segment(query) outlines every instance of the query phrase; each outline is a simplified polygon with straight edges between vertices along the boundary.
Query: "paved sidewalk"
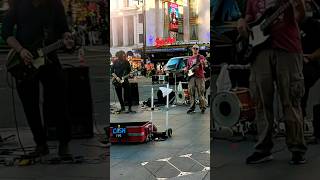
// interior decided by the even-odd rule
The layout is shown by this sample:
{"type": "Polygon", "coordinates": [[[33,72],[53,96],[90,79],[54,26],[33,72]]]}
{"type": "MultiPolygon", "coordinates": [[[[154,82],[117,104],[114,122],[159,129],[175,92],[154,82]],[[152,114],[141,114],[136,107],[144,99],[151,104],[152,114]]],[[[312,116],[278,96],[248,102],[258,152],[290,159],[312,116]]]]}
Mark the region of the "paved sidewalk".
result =
{"type": "MultiPolygon", "coordinates": [[[[26,166],[18,166],[18,161],[16,161],[14,166],[6,166],[2,164],[0,166],[0,180],[102,180],[109,179],[109,149],[106,145],[99,142],[97,136],[90,139],[82,139],[72,140],[70,144],[70,151],[75,156],[84,156],[85,161],[78,164],[60,164],[54,165],[46,163],[42,164],[38,163],[26,166]]],[[[21,140],[25,148],[34,146],[32,139],[32,134],[28,128],[20,128],[20,132],[21,140]]],[[[43,159],[49,159],[57,157],[57,142],[51,140],[49,143],[50,150],[50,154],[43,159]]],[[[0,147],[1,151],[4,149],[8,149],[20,147],[16,137],[15,140],[5,144],[1,143],[0,147]]],[[[15,129],[0,129],[2,138],[8,135],[16,134],[15,129]]],[[[13,158],[16,155],[23,154],[23,151],[16,151],[10,155],[0,155],[0,160],[13,158]]],[[[103,126],[98,127],[98,129],[102,130],[103,126]]]]}
{"type": "MultiPolygon", "coordinates": [[[[173,132],[173,136],[165,141],[154,141],[143,144],[127,145],[115,144],[111,146],[110,167],[110,178],[113,180],[122,180],[126,179],[135,180],[151,180],[159,178],[188,179],[201,180],[210,180],[210,147],[209,143],[210,137],[209,129],[210,125],[208,109],[205,114],[201,114],[199,108],[195,114],[186,114],[187,106],[183,105],[169,108],[168,128],[172,128],[173,132]]],[[[134,114],[111,114],[111,123],[118,122],[151,121],[151,113],[148,109],[144,110],[137,106],[133,108],[138,112],[134,114]]],[[[165,131],[166,114],[164,106],[157,109],[152,113],[152,121],[160,131],[165,131]]]]}
{"type": "Polygon", "coordinates": [[[285,143],[285,139],[280,137],[274,140],[275,145],[272,152],[273,152],[274,160],[266,163],[253,165],[246,165],[245,160],[254,150],[254,141],[250,140],[239,142],[232,142],[224,140],[214,140],[213,146],[214,146],[213,152],[211,157],[212,161],[212,177],[216,180],[237,180],[241,179],[250,180],[268,180],[272,179],[277,180],[301,180],[305,179],[310,180],[318,180],[320,176],[319,165],[320,167],[320,145],[309,145],[306,156],[307,164],[301,165],[291,165],[288,163],[291,158],[291,153],[287,149],[285,143]]]}

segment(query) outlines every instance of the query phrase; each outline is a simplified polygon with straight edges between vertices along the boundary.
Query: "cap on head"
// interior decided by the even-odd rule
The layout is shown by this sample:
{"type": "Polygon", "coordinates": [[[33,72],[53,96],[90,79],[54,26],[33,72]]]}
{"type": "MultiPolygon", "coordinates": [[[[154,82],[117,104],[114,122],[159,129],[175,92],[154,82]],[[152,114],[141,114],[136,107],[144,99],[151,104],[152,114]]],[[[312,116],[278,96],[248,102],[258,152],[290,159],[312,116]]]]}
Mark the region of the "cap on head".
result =
{"type": "Polygon", "coordinates": [[[132,51],[127,51],[126,55],[129,56],[133,56],[134,55],[132,51]]]}
{"type": "Polygon", "coordinates": [[[193,49],[199,49],[199,46],[196,44],[194,44],[192,48],[193,49]]]}

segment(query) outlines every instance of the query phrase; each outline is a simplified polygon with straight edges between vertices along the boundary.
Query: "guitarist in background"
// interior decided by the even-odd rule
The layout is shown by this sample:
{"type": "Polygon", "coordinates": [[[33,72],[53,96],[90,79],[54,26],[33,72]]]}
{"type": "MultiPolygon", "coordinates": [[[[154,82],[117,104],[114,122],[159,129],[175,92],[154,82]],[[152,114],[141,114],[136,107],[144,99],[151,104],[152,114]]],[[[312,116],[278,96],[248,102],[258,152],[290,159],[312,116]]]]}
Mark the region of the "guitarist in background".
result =
{"type": "MultiPolygon", "coordinates": [[[[129,62],[127,59],[126,54],[125,52],[121,50],[116,53],[117,60],[114,63],[111,69],[111,73],[113,73],[119,78],[118,81],[120,81],[120,78],[127,75],[131,72],[131,67],[129,62]]],[[[117,113],[121,113],[121,112],[125,111],[125,106],[123,98],[122,89],[123,87],[124,91],[124,95],[127,99],[128,103],[128,113],[133,112],[131,108],[132,108],[132,101],[130,89],[130,84],[128,80],[128,78],[125,78],[123,83],[116,83],[114,84],[115,86],[116,93],[119,100],[120,106],[121,104],[121,109],[118,110],[117,113]]],[[[116,78],[115,81],[117,80],[116,78]]]]}
{"type": "MultiPolygon", "coordinates": [[[[36,150],[29,155],[37,157],[49,154],[45,129],[42,123],[39,102],[39,81],[43,84],[44,98],[43,109],[50,110],[50,114],[43,113],[46,119],[52,118],[57,124],[57,133],[59,141],[59,148],[58,155],[63,156],[69,155],[68,145],[71,138],[71,123],[68,121],[66,107],[65,84],[60,63],[57,55],[54,51],[46,57],[51,62],[40,67],[38,73],[30,78],[23,80],[16,78],[16,83],[17,91],[23,105],[27,120],[33,135],[34,140],[36,144],[36,150]]],[[[8,44],[12,48],[20,55],[22,62],[26,65],[31,64],[33,57],[29,49],[35,42],[40,40],[47,44],[54,42],[63,37],[66,49],[70,49],[74,46],[74,42],[71,37],[67,24],[63,6],[60,0],[13,0],[11,4],[8,12],[4,18],[2,28],[1,34],[3,38],[8,44]],[[14,28],[16,25],[16,32],[14,35],[14,28]]],[[[40,48],[40,46],[34,48],[40,48]]]]}
{"type": "Polygon", "coordinates": [[[194,74],[189,80],[188,86],[188,90],[190,95],[190,107],[187,113],[191,113],[194,112],[196,103],[195,102],[195,91],[197,91],[200,102],[200,105],[201,113],[204,113],[206,109],[205,89],[205,74],[204,76],[205,70],[204,72],[205,64],[205,57],[199,54],[199,47],[196,43],[192,48],[193,55],[188,59],[187,65],[185,70],[186,72],[192,67],[198,63],[199,63],[199,66],[195,69],[194,74]]]}
{"type": "MultiPolygon", "coordinates": [[[[310,89],[313,87],[320,78],[320,33],[319,35],[320,29],[320,11],[319,6],[317,1],[311,0],[305,0],[306,6],[306,15],[304,19],[300,25],[302,44],[304,56],[304,66],[303,70],[305,89],[305,93],[302,99],[301,105],[304,118],[306,118],[307,114],[306,111],[309,94],[310,89]]],[[[306,139],[310,142],[314,141],[316,142],[320,140],[320,126],[319,122],[315,119],[313,119],[314,138],[306,139]]]]}
{"type": "MultiPolygon", "coordinates": [[[[256,115],[256,121],[258,129],[259,139],[255,147],[255,152],[245,160],[247,164],[251,164],[258,163],[273,159],[271,152],[273,147],[272,136],[274,118],[273,113],[274,81],[277,83],[277,87],[282,103],[284,118],[286,125],[286,143],[292,154],[291,164],[304,164],[306,161],[304,156],[307,150],[303,129],[303,118],[300,104],[302,96],[304,95],[304,84],[302,71],[303,63],[302,49],[298,24],[305,17],[305,9],[304,0],[294,0],[297,6],[290,5],[278,18],[271,26],[270,34],[271,40],[263,49],[258,52],[251,65],[251,74],[250,81],[252,90],[257,108],[256,115]]],[[[248,0],[245,18],[238,21],[238,31],[244,38],[248,36],[248,23],[255,21],[263,14],[270,4],[271,0],[248,0]]],[[[279,6],[288,1],[276,0],[279,6]]]]}

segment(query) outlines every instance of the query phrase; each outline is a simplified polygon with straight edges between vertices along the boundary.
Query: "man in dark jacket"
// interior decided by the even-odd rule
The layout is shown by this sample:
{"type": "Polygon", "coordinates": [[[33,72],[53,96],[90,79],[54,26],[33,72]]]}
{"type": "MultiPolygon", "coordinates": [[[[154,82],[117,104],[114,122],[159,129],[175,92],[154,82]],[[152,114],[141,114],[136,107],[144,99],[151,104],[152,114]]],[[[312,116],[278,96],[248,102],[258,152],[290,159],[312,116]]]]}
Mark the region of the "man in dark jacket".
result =
{"type": "Polygon", "coordinates": [[[121,78],[128,75],[129,75],[131,71],[131,67],[129,61],[127,60],[126,53],[123,51],[118,51],[116,54],[117,59],[114,63],[111,69],[111,73],[113,74],[113,80],[112,78],[113,83],[115,86],[116,93],[120,103],[121,107],[122,108],[117,111],[119,113],[125,111],[125,106],[123,98],[122,89],[123,87],[124,91],[124,95],[128,102],[128,111],[126,112],[133,112],[131,108],[132,106],[132,101],[130,89],[130,84],[127,77],[123,79],[121,78]],[[121,80],[123,80],[122,84],[121,80]]]}
{"type": "MultiPolygon", "coordinates": [[[[304,65],[303,70],[305,89],[305,93],[302,99],[301,104],[302,108],[303,116],[306,117],[306,110],[309,93],[311,87],[313,87],[320,77],[320,44],[316,42],[320,42],[320,37],[319,33],[320,29],[320,22],[319,18],[320,13],[318,8],[318,4],[312,0],[306,0],[306,17],[300,25],[301,33],[301,38],[302,46],[304,54],[304,65]]],[[[320,134],[319,130],[320,130],[317,126],[318,121],[317,123],[314,118],[313,122],[314,126],[314,133],[315,137],[320,138],[320,134]]]]}
{"type": "MultiPolygon", "coordinates": [[[[34,55],[30,52],[39,48],[57,41],[59,39],[63,39],[64,44],[67,49],[71,49],[74,44],[69,31],[63,6],[60,0],[13,0],[10,4],[10,8],[3,20],[1,35],[11,48],[13,48],[20,56],[21,61],[27,66],[31,65],[34,55]],[[16,25],[16,32],[14,36],[14,28],[16,25]],[[42,42],[37,44],[36,42],[42,42]]],[[[29,155],[40,156],[50,154],[48,149],[45,129],[42,123],[39,105],[39,82],[41,81],[43,88],[44,99],[43,110],[47,113],[43,113],[45,121],[51,119],[57,123],[57,135],[60,143],[58,155],[63,156],[69,154],[68,146],[71,136],[71,125],[68,120],[66,112],[65,93],[65,85],[61,66],[56,51],[47,55],[48,63],[41,66],[34,77],[22,80],[16,77],[17,91],[23,105],[25,114],[33,135],[36,146],[36,150],[29,155]]]]}

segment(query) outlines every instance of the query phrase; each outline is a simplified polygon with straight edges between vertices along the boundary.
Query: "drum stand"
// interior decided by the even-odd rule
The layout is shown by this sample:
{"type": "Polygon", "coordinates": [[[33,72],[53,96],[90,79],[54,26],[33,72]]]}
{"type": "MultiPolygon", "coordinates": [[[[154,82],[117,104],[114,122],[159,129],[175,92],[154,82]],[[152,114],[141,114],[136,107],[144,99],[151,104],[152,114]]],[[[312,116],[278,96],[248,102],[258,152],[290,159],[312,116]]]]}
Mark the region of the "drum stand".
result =
{"type": "Polygon", "coordinates": [[[171,107],[176,107],[177,103],[177,87],[176,82],[177,84],[176,79],[176,73],[178,72],[174,71],[172,72],[174,75],[175,81],[174,86],[175,98],[173,103],[171,107]]]}

